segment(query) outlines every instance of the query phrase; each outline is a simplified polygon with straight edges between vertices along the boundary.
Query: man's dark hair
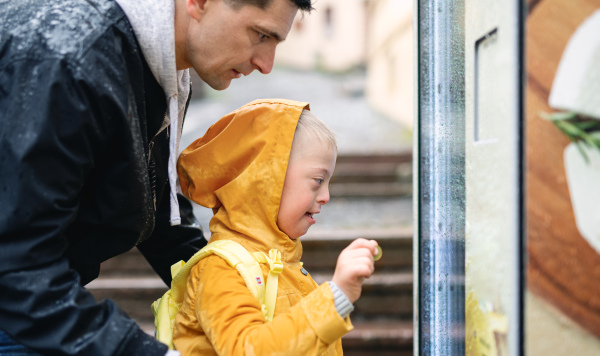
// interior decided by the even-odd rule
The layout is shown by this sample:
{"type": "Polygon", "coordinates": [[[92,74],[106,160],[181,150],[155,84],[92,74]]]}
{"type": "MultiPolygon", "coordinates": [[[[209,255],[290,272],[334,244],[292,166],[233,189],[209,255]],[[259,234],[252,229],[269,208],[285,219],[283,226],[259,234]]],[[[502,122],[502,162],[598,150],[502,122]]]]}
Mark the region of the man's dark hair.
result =
{"type": "MultiPolygon", "coordinates": [[[[261,9],[266,9],[270,5],[273,0],[227,0],[232,6],[236,7],[240,7],[246,5],[252,5],[257,7],[261,9]]],[[[297,6],[299,10],[309,12],[314,9],[312,6],[312,0],[289,0],[297,6]]]]}

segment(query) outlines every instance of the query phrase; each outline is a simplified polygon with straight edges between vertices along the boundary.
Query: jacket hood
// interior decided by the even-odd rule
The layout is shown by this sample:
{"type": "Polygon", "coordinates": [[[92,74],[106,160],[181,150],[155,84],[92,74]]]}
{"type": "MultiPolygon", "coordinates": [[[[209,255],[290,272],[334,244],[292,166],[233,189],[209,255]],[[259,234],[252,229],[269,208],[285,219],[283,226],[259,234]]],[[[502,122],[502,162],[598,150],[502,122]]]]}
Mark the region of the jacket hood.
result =
{"type": "Polygon", "coordinates": [[[298,262],[302,254],[300,239],[292,240],[277,227],[277,216],[291,148],[297,123],[303,109],[310,109],[308,103],[276,99],[253,101],[225,116],[208,129],[205,135],[194,142],[181,153],[178,163],[178,171],[181,187],[184,195],[202,206],[213,209],[214,215],[210,222],[211,240],[231,239],[241,244],[250,251],[266,251],[275,247],[282,253],[282,261],[298,262]]]}
{"type": "Polygon", "coordinates": [[[171,208],[170,219],[171,225],[179,225],[181,221],[177,196],[176,183],[177,177],[176,164],[185,108],[189,94],[190,80],[189,69],[177,71],[175,57],[175,5],[173,0],[168,1],[160,0],[115,0],[127,16],[140,46],[145,59],[156,80],[161,86],[166,94],[167,108],[164,120],[159,132],[169,126],[171,127],[170,137],[168,169],[170,188],[170,200],[171,208]]]}

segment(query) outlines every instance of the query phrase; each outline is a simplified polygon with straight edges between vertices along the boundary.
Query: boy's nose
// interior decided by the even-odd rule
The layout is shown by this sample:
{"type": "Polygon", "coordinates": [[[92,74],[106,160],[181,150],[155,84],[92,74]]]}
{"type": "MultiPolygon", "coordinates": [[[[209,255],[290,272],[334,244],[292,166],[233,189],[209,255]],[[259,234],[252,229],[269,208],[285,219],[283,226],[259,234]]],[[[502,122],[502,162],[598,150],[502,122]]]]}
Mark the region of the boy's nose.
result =
{"type": "Polygon", "coordinates": [[[328,203],[330,199],[329,188],[328,186],[325,186],[324,190],[323,188],[322,190],[317,198],[317,201],[320,203],[318,204],[324,205],[328,203]]]}

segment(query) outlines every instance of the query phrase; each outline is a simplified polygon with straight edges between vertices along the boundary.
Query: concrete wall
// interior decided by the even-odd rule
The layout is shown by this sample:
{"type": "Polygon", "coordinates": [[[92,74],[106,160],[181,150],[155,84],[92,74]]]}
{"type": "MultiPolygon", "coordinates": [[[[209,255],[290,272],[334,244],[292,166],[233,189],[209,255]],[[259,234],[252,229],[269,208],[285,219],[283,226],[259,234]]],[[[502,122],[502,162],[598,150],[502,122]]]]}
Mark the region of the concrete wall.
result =
{"type": "Polygon", "coordinates": [[[412,127],[413,115],[413,63],[412,0],[370,0],[368,10],[368,32],[367,76],[366,93],[369,104],[384,115],[400,122],[408,127],[412,127]]]}
{"type": "Polygon", "coordinates": [[[319,0],[314,4],[315,10],[308,14],[299,14],[287,39],[278,47],[275,60],[276,64],[307,70],[316,69],[338,72],[345,71],[364,65],[366,46],[366,14],[367,0],[319,0]]]}
{"type": "Polygon", "coordinates": [[[413,111],[413,43],[412,20],[413,0],[320,0],[315,3],[316,10],[309,14],[298,16],[288,37],[277,49],[276,64],[304,70],[319,70],[342,72],[357,68],[366,68],[366,78],[365,91],[369,105],[385,116],[401,123],[409,129],[412,129],[413,111]]]}

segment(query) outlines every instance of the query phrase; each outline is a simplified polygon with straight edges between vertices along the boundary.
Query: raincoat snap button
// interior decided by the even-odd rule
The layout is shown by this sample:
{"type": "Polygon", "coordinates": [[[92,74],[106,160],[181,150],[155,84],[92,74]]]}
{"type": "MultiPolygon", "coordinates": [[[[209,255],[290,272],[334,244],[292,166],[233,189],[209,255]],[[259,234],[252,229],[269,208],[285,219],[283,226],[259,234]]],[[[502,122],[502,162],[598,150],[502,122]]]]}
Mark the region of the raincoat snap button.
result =
{"type": "Polygon", "coordinates": [[[306,269],[302,267],[301,270],[300,270],[303,275],[307,276],[308,274],[307,270],[306,269]]]}

